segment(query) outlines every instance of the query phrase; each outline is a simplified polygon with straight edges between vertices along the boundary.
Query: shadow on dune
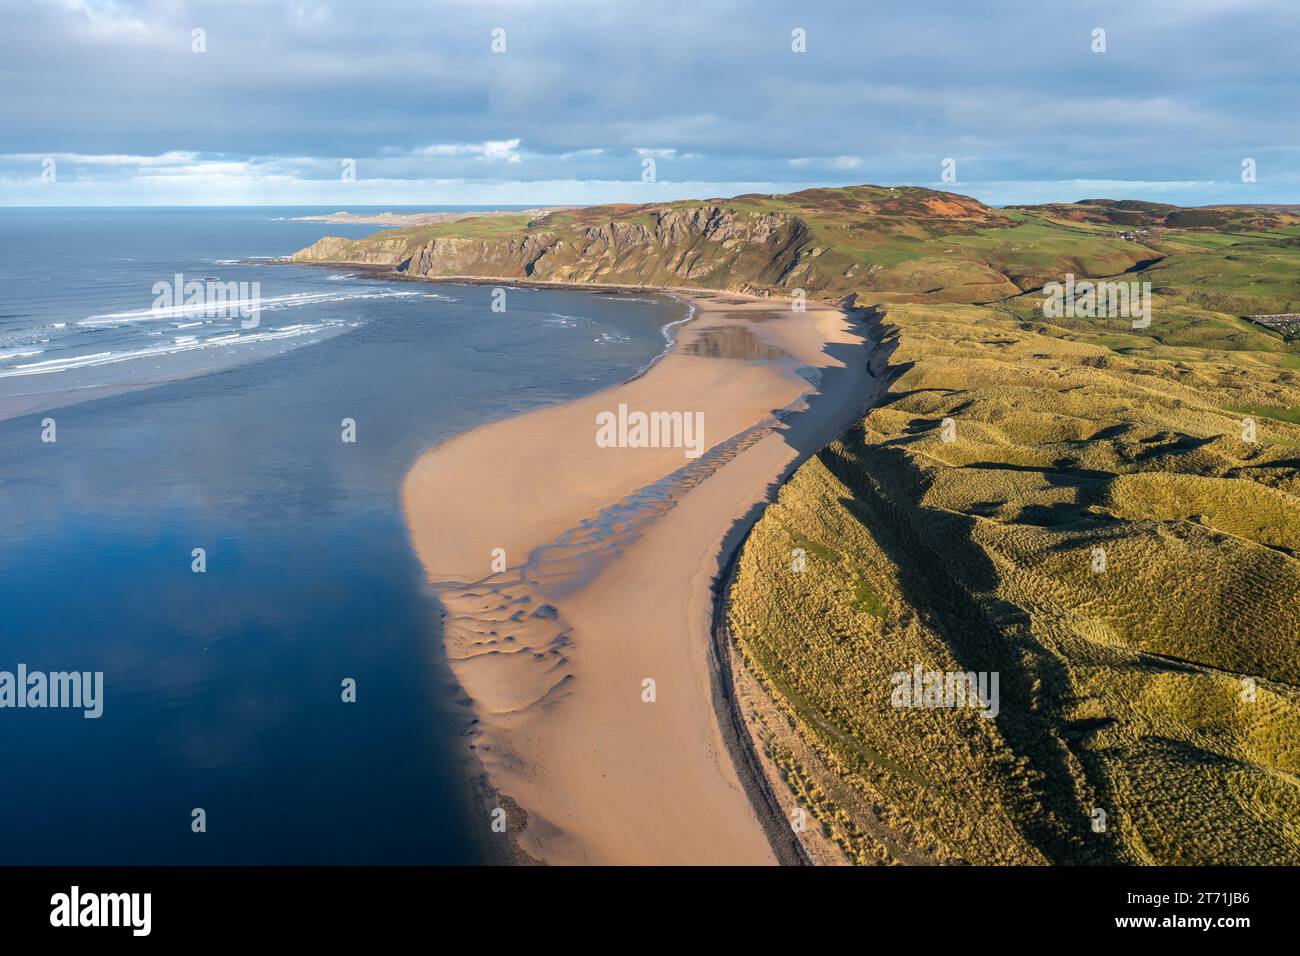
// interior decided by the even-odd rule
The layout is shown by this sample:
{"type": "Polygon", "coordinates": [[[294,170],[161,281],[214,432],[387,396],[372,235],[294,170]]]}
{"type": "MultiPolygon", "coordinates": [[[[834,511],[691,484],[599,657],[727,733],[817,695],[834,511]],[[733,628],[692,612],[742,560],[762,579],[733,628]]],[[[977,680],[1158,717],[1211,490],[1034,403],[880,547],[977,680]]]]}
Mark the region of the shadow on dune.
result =
{"type": "Polygon", "coordinates": [[[774,430],[798,455],[766,488],[764,498],[731,524],[722,541],[718,573],[713,582],[713,645],[710,659],[714,708],[722,735],[757,816],[781,864],[810,863],[792,830],[777,797],[770,790],[739,706],[732,678],[730,636],[727,620],[727,600],[740,551],[748,535],[780,489],[797,468],[861,419],[885,387],[888,359],[897,346],[897,339],[880,337],[882,313],[872,309],[861,309],[848,313],[856,318],[863,342],[828,345],[824,354],[842,364],[820,370],[816,391],[809,395],[802,409],[776,412],[782,423],[774,430]]]}
{"type": "MultiPolygon", "coordinates": [[[[1015,757],[1024,759],[1041,777],[1041,783],[1015,797],[1014,815],[1024,835],[1048,860],[1098,863],[1119,862],[1112,838],[1090,832],[1090,808],[1080,805],[1069,767],[1070,752],[1053,731],[1065,722],[1061,712],[1072,691],[1064,665],[1033,636],[1029,615],[1020,607],[996,596],[1000,575],[987,553],[971,538],[975,517],[926,506],[922,503],[929,483],[925,474],[901,449],[866,444],[861,428],[853,428],[842,440],[844,455],[823,451],[819,459],[855,495],[840,502],[862,524],[897,569],[902,600],[916,611],[927,627],[942,639],[960,670],[1000,673],[1001,707],[995,721],[1000,734],[1015,757]]],[[[1090,784],[1104,796],[1107,779],[1099,771],[1088,774],[1090,784]]],[[[1054,522],[1066,517],[1058,511],[1050,516],[1054,522]]],[[[1069,484],[1069,476],[1062,474],[1057,479],[1069,484]]]]}
{"type": "MultiPolygon", "coordinates": [[[[765,499],[732,524],[723,542],[724,566],[715,584],[715,651],[723,691],[715,700],[723,727],[734,723],[732,749],[751,747],[734,702],[727,663],[726,596],[740,547],[776,493],[797,467],[814,455],[855,495],[840,502],[868,531],[898,570],[902,599],[947,646],[960,669],[1000,673],[1002,706],[995,723],[1008,748],[1041,776],[1032,788],[1006,787],[1014,815],[1027,840],[1049,860],[1083,863],[1122,863],[1121,853],[1111,837],[1090,832],[1091,806],[1082,806],[1070,769],[1070,740],[1084,734],[1061,716],[1072,690],[1063,664],[1034,638],[1027,612],[995,595],[1000,575],[990,558],[969,535],[976,518],[923,505],[928,479],[900,448],[867,444],[861,425],[871,392],[884,385],[888,359],[898,343],[880,335],[879,313],[865,314],[873,376],[857,394],[859,405],[845,399],[849,368],[825,369],[820,390],[809,398],[807,409],[788,415],[779,433],[799,456],[769,488],[765,499]],[[843,452],[825,447],[838,437],[843,452]],[[1056,734],[1062,726],[1072,730],[1073,737],[1056,734]]],[[[1050,483],[1080,487],[1085,497],[1095,497],[1114,476],[1105,472],[1028,469],[1041,472],[1050,483]]],[[[1027,521],[1051,524],[1081,519],[1079,504],[1025,517],[1027,521]]],[[[769,819],[774,841],[791,842],[787,821],[757,799],[754,805],[769,819]]],[[[1108,784],[1102,769],[1085,760],[1085,774],[1097,797],[1105,803],[1108,784]]],[[[827,352],[845,364],[864,361],[862,346],[833,346],[827,352]]],[[[888,370],[893,381],[907,370],[902,366],[888,370]]]]}

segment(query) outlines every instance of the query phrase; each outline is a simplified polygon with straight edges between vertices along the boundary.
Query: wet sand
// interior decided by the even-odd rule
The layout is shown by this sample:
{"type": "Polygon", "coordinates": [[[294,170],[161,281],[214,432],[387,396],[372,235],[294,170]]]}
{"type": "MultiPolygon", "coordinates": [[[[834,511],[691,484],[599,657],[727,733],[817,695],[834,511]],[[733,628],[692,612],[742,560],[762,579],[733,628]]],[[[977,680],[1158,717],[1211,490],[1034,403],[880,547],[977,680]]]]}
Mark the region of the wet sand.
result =
{"type": "Polygon", "coordinates": [[[857,420],[873,392],[862,328],[836,308],[816,305],[795,313],[788,302],[721,293],[690,295],[697,317],[678,331],[678,346],[644,375],[606,392],[475,429],[425,453],[407,475],[402,494],[414,545],[447,612],[445,642],[453,671],[474,704],[472,743],[495,790],[523,809],[528,821],[508,821],[520,851],[548,863],[754,864],[775,862],[771,819],[760,820],[718,723],[711,672],[712,587],[725,561],[788,470],[857,420]],[[598,415],[627,411],[703,413],[705,453],[695,458],[683,447],[602,447],[597,441],[598,415]]]}

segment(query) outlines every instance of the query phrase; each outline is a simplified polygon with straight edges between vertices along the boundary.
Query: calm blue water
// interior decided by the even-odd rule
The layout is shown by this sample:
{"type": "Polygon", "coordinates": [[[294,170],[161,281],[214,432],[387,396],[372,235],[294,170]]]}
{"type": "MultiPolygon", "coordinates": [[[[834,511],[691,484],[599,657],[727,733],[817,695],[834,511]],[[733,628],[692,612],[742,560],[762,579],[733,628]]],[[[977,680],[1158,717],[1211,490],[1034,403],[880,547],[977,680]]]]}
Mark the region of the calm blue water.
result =
{"type": "Polygon", "coordinates": [[[43,354],[0,359],[0,405],[73,387],[165,381],[158,385],[0,421],[0,669],[104,671],[104,716],[87,721],[78,710],[0,710],[0,863],[440,863],[481,861],[486,822],[468,800],[462,711],[441,655],[436,606],[409,544],[400,509],[400,479],[421,450],[484,421],[584,394],[626,378],[662,350],[662,326],[681,317],[680,306],[648,297],[511,289],[504,315],[489,311],[489,288],[384,282],[302,267],[236,264],[229,259],[284,255],[326,234],[367,234],[375,228],[275,221],[320,210],[162,209],[156,210],[0,210],[0,329],[6,348],[43,354]],[[92,317],[150,309],[153,283],[178,272],[262,283],[262,296],[290,296],[291,305],[263,312],[256,334],[300,324],[313,330],[276,339],[137,353],[174,334],[172,318],[80,324],[92,317]],[[342,418],[357,420],[357,443],[340,441],[342,418]],[[344,677],[357,680],[357,703],[339,700],[344,677]],[[191,833],[191,810],[207,811],[207,833],[191,833]],[[206,549],[207,572],[191,572],[192,548],[206,549]],[[56,420],[57,443],[40,441],[45,417],[56,420]],[[22,365],[55,360],[56,365],[2,377],[22,365]]]}

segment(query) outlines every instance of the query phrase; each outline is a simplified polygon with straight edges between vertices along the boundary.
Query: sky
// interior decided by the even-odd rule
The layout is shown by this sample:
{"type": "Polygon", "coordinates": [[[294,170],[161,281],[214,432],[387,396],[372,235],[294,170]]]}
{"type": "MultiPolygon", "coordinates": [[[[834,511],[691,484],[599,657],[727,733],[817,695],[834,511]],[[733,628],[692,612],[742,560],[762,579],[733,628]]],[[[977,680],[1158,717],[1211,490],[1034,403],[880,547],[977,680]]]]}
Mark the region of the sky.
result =
{"type": "Polygon", "coordinates": [[[1223,202],[1300,202],[1300,3],[1295,0],[880,0],[773,2],[762,0],[352,0],[345,2],[131,0],[0,0],[0,205],[316,204],[346,208],[368,205],[530,205],[644,202],[863,183],[934,186],[998,204],[1140,197],[1189,205],[1223,202]]]}

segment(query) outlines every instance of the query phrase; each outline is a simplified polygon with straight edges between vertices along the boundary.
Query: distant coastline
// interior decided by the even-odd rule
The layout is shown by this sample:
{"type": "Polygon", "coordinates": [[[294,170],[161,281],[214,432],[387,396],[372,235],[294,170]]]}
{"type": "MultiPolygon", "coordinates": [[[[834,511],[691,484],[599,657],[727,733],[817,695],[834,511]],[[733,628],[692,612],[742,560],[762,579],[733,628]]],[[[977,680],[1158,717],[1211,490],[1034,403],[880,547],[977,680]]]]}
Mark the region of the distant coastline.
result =
{"type": "Polygon", "coordinates": [[[375,225],[401,227],[431,225],[449,223],[469,218],[496,218],[523,214],[544,215],[566,207],[540,207],[535,209],[515,210],[486,210],[417,212],[413,213],[390,211],[379,213],[355,213],[342,211],[326,214],[291,217],[276,217],[284,221],[313,222],[336,224],[375,225]]]}

